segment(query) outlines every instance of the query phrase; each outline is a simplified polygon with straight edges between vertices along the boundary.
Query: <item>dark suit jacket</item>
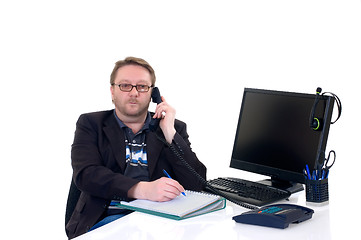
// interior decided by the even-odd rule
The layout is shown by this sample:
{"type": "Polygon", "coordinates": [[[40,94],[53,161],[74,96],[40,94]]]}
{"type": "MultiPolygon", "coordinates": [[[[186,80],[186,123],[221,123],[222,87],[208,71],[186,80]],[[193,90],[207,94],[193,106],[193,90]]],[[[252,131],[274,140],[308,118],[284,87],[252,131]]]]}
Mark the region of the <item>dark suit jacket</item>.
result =
{"type": "MultiPolygon", "coordinates": [[[[66,232],[69,238],[73,238],[86,232],[100,219],[107,209],[111,199],[122,200],[128,200],[127,195],[128,190],[139,181],[123,175],[126,166],[125,159],[125,137],[123,131],[119,126],[113,114],[113,110],[85,114],[81,115],[77,121],[74,141],[71,152],[73,172],[73,179],[75,183],[80,190],[81,194],[74,211],[66,227],[66,232]]],[[[152,181],[163,177],[162,169],[164,169],[186,189],[199,191],[203,188],[202,184],[181,162],[169,148],[157,138],[154,132],[148,132],[146,136],[148,166],[150,179],[152,181]]],[[[172,144],[182,155],[185,160],[206,180],[206,167],[200,162],[192,151],[186,129],[186,124],[176,119],[175,126],[177,132],[175,136],[172,144]]],[[[157,134],[163,136],[161,129],[158,127],[157,134]]]]}

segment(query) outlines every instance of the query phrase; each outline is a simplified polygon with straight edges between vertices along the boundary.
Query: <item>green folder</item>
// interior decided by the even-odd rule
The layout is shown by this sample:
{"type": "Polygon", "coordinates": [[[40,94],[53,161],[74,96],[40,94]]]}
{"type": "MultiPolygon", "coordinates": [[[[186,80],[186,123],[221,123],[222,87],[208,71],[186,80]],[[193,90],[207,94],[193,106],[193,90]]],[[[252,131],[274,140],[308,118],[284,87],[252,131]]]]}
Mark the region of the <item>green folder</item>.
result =
{"type": "Polygon", "coordinates": [[[176,220],[180,220],[208,213],[219,210],[224,209],[226,205],[226,200],[222,197],[206,193],[185,190],[186,196],[181,195],[169,201],[165,202],[157,202],[146,200],[140,200],[140,199],[129,202],[121,201],[117,206],[118,208],[132,210],[168,218],[176,220]]]}

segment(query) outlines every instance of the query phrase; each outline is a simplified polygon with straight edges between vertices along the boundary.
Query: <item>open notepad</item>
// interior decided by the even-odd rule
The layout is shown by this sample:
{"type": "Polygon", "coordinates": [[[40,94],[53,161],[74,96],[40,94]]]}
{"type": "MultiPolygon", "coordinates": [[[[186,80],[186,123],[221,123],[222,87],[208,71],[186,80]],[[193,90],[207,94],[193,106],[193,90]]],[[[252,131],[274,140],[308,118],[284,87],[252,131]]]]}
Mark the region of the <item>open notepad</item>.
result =
{"type": "Polygon", "coordinates": [[[130,202],[126,202],[122,201],[117,205],[118,208],[125,209],[133,210],[155,215],[165,217],[172,219],[179,220],[188,218],[200,215],[218,210],[225,208],[226,202],[224,198],[219,196],[206,193],[197,192],[186,190],[186,196],[180,195],[172,200],[165,202],[157,202],[146,200],[135,200],[130,202]]]}

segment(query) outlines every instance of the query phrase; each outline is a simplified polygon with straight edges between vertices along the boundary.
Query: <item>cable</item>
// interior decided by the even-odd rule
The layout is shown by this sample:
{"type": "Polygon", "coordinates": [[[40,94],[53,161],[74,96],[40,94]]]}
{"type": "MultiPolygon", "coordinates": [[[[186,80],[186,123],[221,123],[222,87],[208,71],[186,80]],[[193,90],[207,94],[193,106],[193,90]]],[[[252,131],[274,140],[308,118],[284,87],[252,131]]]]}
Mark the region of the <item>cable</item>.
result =
{"type": "Polygon", "coordinates": [[[182,163],[184,165],[189,169],[191,173],[195,175],[202,183],[204,185],[215,194],[219,195],[236,204],[242,207],[250,209],[259,209],[259,207],[254,205],[242,202],[235,201],[234,199],[227,194],[219,191],[212,186],[201,176],[195,171],[181,155],[174,147],[173,145],[168,143],[165,139],[161,137],[156,133],[155,134],[157,138],[157,139],[161,141],[167,146],[171,149],[174,154],[182,163]]]}
{"type": "Polygon", "coordinates": [[[340,98],[335,94],[331,92],[326,92],[322,93],[322,96],[328,94],[332,95],[333,98],[334,96],[338,109],[338,117],[335,119],[337,120],[331,121],[331,124],[333,124],[338,121],[341,116],[342,112],[342,104],[340,98]]]}

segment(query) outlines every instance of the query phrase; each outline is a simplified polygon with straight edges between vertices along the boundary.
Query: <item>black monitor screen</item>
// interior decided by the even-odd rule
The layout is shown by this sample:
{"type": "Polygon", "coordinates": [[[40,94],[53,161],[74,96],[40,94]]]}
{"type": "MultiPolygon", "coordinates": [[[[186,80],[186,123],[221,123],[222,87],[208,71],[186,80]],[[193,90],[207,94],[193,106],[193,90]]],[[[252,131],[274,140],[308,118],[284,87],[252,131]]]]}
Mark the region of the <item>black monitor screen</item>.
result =
{"type": "Polygon", "coordinates": [[[320,158],[324,159],[324,155],[332,113],[334,98],[321,96],[315,111],[315,117],[319,118],[322,124],[319,130],[315,131],[310,126],[310,116],[315,100],[316,95],[265,90],[253,89],[245,88],[233,150],[231,162],[231,167],[270,176],[275,179],[299,183],[304,183],[303,169],[307,163],[312,170],[320,158]]]}

